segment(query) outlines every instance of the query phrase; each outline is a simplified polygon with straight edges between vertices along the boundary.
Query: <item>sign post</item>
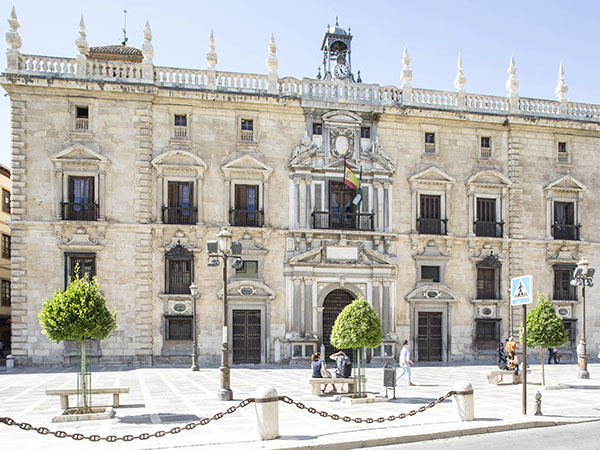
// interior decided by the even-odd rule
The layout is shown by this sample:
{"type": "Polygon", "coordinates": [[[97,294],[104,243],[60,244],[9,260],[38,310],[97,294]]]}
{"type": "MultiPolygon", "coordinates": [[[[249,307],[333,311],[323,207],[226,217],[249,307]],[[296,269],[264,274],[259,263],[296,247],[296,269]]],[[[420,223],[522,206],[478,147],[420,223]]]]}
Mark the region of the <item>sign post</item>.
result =
{"type": "Polygon", "coordinates": [[[528,276],[517,277],[511,279],[511,306],[522,305],[523,307],[523,335],[522,358],[522,378],[523,382],[522,391],[522,412],[525,416],[527,412],[527,358],[527,336],[526,332],[527,326],[527,304],[532,303],[532,281],[531,283],[532,277],[528,276]]]}

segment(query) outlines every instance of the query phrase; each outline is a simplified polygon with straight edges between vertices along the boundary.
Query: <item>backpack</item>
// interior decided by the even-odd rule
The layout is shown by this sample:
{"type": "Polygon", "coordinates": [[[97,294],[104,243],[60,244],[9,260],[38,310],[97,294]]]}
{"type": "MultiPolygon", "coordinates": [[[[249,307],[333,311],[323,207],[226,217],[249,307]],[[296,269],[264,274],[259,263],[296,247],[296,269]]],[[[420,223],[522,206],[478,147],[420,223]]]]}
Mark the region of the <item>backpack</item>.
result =
{"type": "Polygon", "coordinates": [[[350,378],[352,375],[352,363],[349,358],[348,359],[347,357],[343,359],[341,366],[341,375],[345,378],[350,378]]]}

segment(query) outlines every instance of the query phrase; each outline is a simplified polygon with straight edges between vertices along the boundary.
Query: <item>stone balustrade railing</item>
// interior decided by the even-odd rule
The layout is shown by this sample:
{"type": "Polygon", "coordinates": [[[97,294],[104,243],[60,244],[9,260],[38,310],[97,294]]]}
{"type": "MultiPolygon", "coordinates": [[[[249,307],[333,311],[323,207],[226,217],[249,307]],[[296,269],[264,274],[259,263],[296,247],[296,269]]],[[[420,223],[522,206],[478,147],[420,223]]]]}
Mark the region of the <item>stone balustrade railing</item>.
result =
{"type": "Polygon", "coordinates": [[[566,118],[585,121],[600,122],[600,105],[518,97],[515,102],[505,97],[456,92],[409,88],[404,91],[394,86],[380,86],[376,84],[352,83],[340,83],[332,81],[304,78],[300,80],[292,77],[277,78],[273,87],[271,75],[236,73],[211,70],[173,68],[149,65],[150,70],[144,63],[130,63],[85,59],[51,57],[35,55],[20,55],[19,67],[16,73],[25,75],[58,76],[62,78],[114,79],[123,82],[151,82],[152,78],[157,86],[173,86],[245,93],[268,93],[297,98],[308,101],[338,101],[375,107],[388,106],[402,106],[471,112],[481,112],[506,115],[511,114],[555,118],[566,118]],[[144,76],[144,69],[154,71],[153,75],[144,76]]]}

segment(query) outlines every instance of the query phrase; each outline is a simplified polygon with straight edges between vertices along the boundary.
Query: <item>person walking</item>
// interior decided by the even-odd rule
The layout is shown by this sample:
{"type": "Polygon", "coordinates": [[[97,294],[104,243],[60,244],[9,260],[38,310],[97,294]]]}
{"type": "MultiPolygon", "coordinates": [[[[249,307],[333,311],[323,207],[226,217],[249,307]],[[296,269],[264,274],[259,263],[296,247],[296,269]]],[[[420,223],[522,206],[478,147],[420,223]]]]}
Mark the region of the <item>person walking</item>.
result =
{"type": "Polygon", "coordinates": [[[557,356],[557,352],[558,353],[556,348],[548,348],[548,364],[551,364],[551,360],[553,359],[555,364],[558,364],[557,356]]]}
{"type": "Polygon", "coordinates": [[[412,383],[411,376],[411,366],[414,363],[410,360],[409,345],[408,340],[403,340],[403,347],[400,353],[400,357],[399,364],[400,368],[402,368],[402,372],[397,378],[397,382],[403,376],[407,373],[408,386],[416,386],[412,383]]]}

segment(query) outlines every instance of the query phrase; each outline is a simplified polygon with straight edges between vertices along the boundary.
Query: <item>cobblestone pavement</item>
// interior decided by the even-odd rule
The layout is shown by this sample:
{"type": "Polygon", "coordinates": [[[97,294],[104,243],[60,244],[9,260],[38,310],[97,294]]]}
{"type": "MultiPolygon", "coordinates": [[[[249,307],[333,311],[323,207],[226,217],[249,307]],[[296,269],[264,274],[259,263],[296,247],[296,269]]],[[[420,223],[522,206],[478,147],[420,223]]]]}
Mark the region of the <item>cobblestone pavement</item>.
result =
{"type": "MultiPolygon", "coordinates": [[[[257,432],[254,403],[210,424],[164,437],[132,442],[98,443],[45,436],[0,424],[0,448],[26,450],[42,449],[99,448],[129,449],[209,447],[213,449],[242,448],[354,448],[370,444],[374,445],[499,430],[508,427],[544,426],[573,421],[600,420],[600,364],[589,364],[590,380],[577,380],[577,366],[572,363],[546,366],[547,385],[571,385],[567,389],[545,390],[535,383],[541,380],[539,365],[532,365],[528,381],[528,416],[522,415],[522,385],[504,384],[496,386],[487,384],[487,373],[496,367],[491,365],[415,366],[413,370],[414,387],[407,386],[404,378],[396,390],[397,399],[386,403],[346,404],[337,397],[311,395],[308,380],[311,371],[307,368],[271,366],[234,366],[230,374],[234,399],[230,403],[217,400],[219,373],[218,368],[202,368],[196,373],[187,368],[160,367],[142,368],[103,366],[93,369],[92,387],[111,386],[130,387],[130,394],[124,394],[112,420],[51,424],[51,418],[59,412],[59,399],[44,395],[45,389],[75,387],[76,381],[74,368],[26,368],[0,372],[0,415],[37,426],[74,433],[122,436],[128,434],[152,433],[199,421],[253,396],[258,385],[274,386],[280,394],[327,412],[364,418],[386,417],[419,408],[447,393],[456,381],[470,381],[474,387],[476,421],[458,422],[453,419],[451,398],[421,413],[397,421],[371,424],[337,421],[310,413],[279,401],[280,439],[260,442],[257,432]],[[543,417],[533,415],[534,395],[539,390],[542,394],[543,417]]],[[[368,392],[384,396],[382,367],[366,368],[368,392]]],[[[111,399],[109,395],[94,396],[94,405],[108,404],[111,399]]]]}

